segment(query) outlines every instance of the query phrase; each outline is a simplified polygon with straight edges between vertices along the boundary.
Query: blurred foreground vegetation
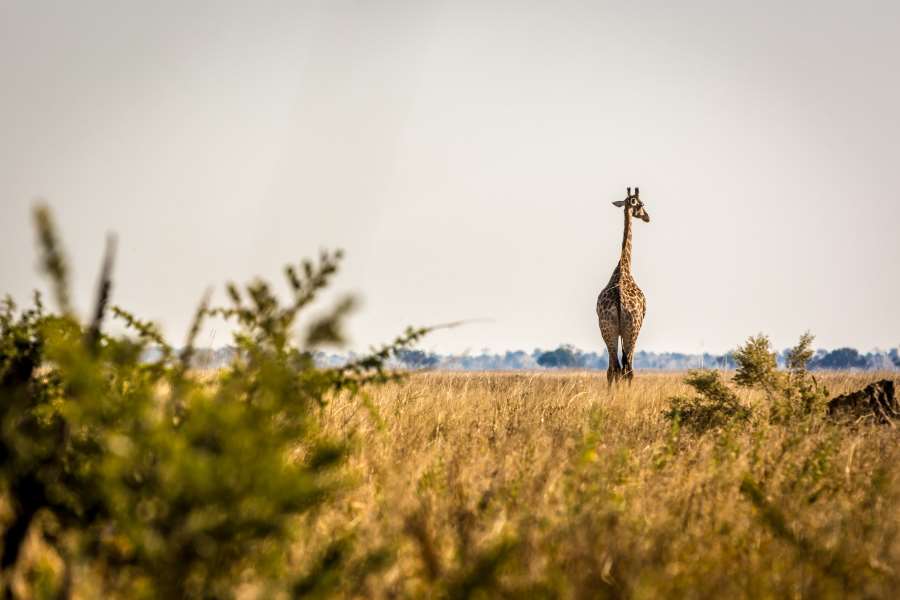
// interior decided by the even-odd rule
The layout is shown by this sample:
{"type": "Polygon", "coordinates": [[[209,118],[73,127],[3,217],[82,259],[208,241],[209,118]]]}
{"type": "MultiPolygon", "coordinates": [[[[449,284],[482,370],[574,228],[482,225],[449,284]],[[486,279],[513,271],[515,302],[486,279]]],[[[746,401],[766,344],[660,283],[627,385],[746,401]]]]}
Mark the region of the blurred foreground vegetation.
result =
{"type": "Polygon", "coordinates": [[[231,304],[220,308],[201,302],[191,339],[209,314],[236,322],[236,355],[227,368],[207,374],[191,370],[193,339],[176,353],[152,325],[111,304],[113,246],[104,260],[96,305],[87,323],[76,318],[68,292],[66,263],[47,211],[37,213],[43,267],[52,280],[57,311],[46,311],[40,298],[23,311],[8,300],[0,318],[0,464],[3,590],[7,597],[66,598],[534,597],[557,598],[858,598],[893,597],[900,581],[900,482],[898,433],[871,419],[831,421],[823,410],[827,398],[877,379],[874,374],[809,374],[812,337],[804,336],[779,370],[765,336],[751,338],[735,352],[735,372],[693,371],[686,376],[639,373],[633,385],[607,390],[604,374],[416,374],[404,379],[384,367],[427,332],[413,329],[374,353],[337,368],[315,368],[314,348],[341,341],[341,320],[353,306],[347,299],[297,333],[297,318],[336,272],[339,254],[285,270],[293,295],[281,302],[263,281],[227,288],[231,304]],[[132,333],[112,337],[103,324],[118,318],[132,333]],[[150,346],[164,349],[152,363],[139,360],[150,346]]]}
{"type": "Polygon", "coordinates": [[[219,308],[201,302],[186,346],[176,354],[155,326],[111,304],[114,241],[110,240],[101,271],[96,305],[89,323],[79,321],[70,300],[67,263],[48,210],[39,207],[35,214],[43,269],[50,278],[59,312],[48,313],[37,293],[32,307],[20,312],[9,298],[0,312],[0,474],[4,502],[3,544],[0,562],[6,596],[68,597],[82,589],[82,597],[230,597],[246,582],[263,596],[306,589],[322,572],[299,573],[289,559],[297,534],[297,519],[322,505],[349,480],[340,468],[349,449],[347,437],[324,435],[315,417],[330,393],[343,391],[361,405],[367,405],[363,388],[396,378],[384,368],[385,361],[427,332],[411,329],[391,343],[336,369],[316,369],[311,351],[323,344],[340,344],[342,319],[354,305],[348,297],[309,325],[297,344],[295,321],[336,272],[340,254],[323,253],[319,260],[285,268],[292,297],[282,303],[263,280],[245,286],[227,285],[231,306],[219,308]],[[194,339],[209,314],[235,321],[237,354],[230,365],[210,379],[190,372],[194,339]],[[107,335],[102,328],[110,312],[131,331],[125,336],[107,335]],[[150,345],[161,350],[152,362],[140,360],[150,345]],[[44,548],[30,561],[22,559],[35,544],[44,548]]]}

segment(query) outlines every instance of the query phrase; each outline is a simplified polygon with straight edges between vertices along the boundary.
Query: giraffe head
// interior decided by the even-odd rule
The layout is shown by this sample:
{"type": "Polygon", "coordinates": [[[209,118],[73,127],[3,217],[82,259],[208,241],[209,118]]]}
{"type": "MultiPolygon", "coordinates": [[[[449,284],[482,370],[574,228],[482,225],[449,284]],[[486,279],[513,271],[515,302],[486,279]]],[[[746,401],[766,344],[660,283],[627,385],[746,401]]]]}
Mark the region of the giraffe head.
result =
{"type": "Polygon", "coordinates": [[[635,187],[633,195],[630,187],[627,188],[627,196],[625,200],[612,202],[615,207],[625,207],[625,211],[631,211],[632,217],[642,219],[645,223],[650,221],[649,215],[646,210],[643,203],[639,197],[639,188],[635,187]]]}

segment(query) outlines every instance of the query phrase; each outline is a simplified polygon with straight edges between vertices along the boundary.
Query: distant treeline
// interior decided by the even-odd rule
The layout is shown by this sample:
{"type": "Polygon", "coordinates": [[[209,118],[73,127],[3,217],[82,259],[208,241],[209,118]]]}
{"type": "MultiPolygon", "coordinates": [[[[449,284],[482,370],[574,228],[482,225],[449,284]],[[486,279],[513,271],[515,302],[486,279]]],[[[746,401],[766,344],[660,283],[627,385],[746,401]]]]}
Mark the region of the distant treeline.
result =
{"type": "MultiPolygon", "coordinates": [[[[608,352],[585,352],[570,345],[562,345],[552,350],[536,349],[530,352],[519,350],[502,353],[456,354],[441,354],[419,350],[404,350],[391,365],[399,368],[420,369],[488,371],[497,370],[528,370],[561,368],[599,370],[606,370],[608,365],[608,352]]],[[[840,348],[833,350],[818,349],[809,364],[811,370],[900,370],[900,352],[897,347],[886,351],[862,353],[853,348],[840,348]]],[[[725,354],[665,352],[660,353],[639,351],[634,356],[634,366],[639,369],[680,370],[695,368],[735,369],[735,363],[730,353],[725,354]]],[[[196,349],[194,363],[199,368],[217,368],[228,363],[234,355],[235,349],[230,346],[216,349],[196,349]]],[[[351,360],[357,355],[353,353],[343,354],[316,352],[315,359],[320,366],[338,366],[351,360]]],[[[779,366],[784,366],[785,350],[776,354],[779,366]]]]}

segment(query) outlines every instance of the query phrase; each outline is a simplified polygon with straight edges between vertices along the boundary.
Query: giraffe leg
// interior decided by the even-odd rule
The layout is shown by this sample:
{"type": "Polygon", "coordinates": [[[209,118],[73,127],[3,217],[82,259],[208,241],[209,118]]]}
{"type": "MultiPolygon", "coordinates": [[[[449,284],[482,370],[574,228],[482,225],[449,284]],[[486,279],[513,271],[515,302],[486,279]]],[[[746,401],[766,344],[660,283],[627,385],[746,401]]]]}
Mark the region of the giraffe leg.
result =
{"type": "Polygon", "coordinates": [[[633,353],[636,345],[639,323],[635,323],[634,319],[629,317],[625,319],[623,335],[623,348],[622,352],[623,358],[622,363],[623,377],[630,383],[633,379],[633,353]]]}
{"type": "Polygon", "coordinates": [[[618,289],[612,289],[612,291],[604,290],[598,299],[597,312],[600,331],[608,351],[608,362],[607,377],[609,388],[621,377],[621,369],[618,356],[618,350],[620,333],[618,289]]]}
{"type": "Polygon", "coordinates": [[[630,384],[633,379],[633,371],[632,354],[627,352],[623,348],[622,371],[622,377],[630,384]]]}
{"type": "Polygon", "coordinates": [[[618,358],[618,348],[611,348],[609,355],[609,364],[607,372],[608,387],[610,387],[621,377],[622,371],[618,358]]]}
{"type": "Polygon", "coordinates": [[[618,345],[619,337],[617,329],[609,320],[601,319],[600,328],[605,343],[607,347],[609,360],[607,374],[608,386],[611,386],[621,376],[621,369],[618,357],[618,345]]]}

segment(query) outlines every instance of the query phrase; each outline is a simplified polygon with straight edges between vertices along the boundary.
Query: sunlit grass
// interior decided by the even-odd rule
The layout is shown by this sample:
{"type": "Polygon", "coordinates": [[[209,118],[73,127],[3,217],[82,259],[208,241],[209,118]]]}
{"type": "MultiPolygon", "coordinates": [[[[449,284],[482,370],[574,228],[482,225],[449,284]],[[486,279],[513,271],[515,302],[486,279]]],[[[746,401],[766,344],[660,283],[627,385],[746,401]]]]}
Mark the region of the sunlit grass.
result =
{"type": "MultiPolygon", "coordinates": [[[[497,547],[503,551],[492,593],[578,597],[889,597],[898,581],[900,493],[897,434],[891,428],[868,425],[852,428],[831,424],[819,415],[787,426],[771,424],[763,417],[765,400],[759,392],[739,390],[739,397],[755,409],[751,423],[699,436],[675,429],[662,415],[671,396],[689,392],[677,373],[640,373],[632,385],[608,390],[604,372],[564,372],[556,373],[426,373],[370,391],[375,416],[354,400],[336,397],[321,411],[327,432],[355,440],[348,470],[358,483],[329,508],[307,520],[298,561],[303,564],[304,549],[352,531],[360,553],[388,548],[397,558],[353,593],[377,597],[429,594],[449,580],[465,579],[497,547]],[[751,498],[754,485],[762,492],[762,500],[751,498]]],[[[839,373],[817,375],[833,395],[856,389],[887,374],[839,373]]]]}

